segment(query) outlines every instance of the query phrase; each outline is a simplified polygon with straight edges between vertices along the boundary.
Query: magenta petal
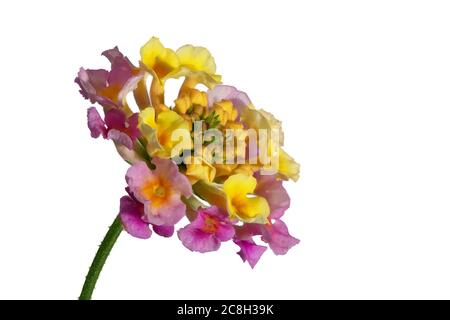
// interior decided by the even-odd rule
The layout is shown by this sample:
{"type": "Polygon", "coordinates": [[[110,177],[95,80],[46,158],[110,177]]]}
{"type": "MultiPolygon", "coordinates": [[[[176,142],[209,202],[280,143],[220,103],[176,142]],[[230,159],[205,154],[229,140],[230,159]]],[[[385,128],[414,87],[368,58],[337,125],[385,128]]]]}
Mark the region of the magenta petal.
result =
{"type": "Polygon", "coordinates": [[[261,235],[264,227],[265,226],[261,224],[251,223],[244,223],[243,225],[239,226],[235,226],[235,234],[237,239],[244,240],[248,240],[252,238],[253,236],[257,235],[261,235]]]}
{"type": "Polygon", "coordinates": [[[124,99],[127,94],[136,88],[137,84],[145,74],[132,65],[130,61],[120,53],[117,47],[101,53],[111,62],[111,72],[103,69],[95,70],[81,68],[78,73],[77,77],[75,81],[80,87],[80,92],[84,98],[89,99],[93,103],[97,102],[106,107],[121,107],[124,99]],[[106,89],[112,89],[113,96],[108,92],[106,89]]]}
{"type": "Polygon", "coordinates": [[[138,127],[138,114],[134,114],[129,118],[127,120],[125,113],[119,109],[115,108],[107,111],[105,115],[105,122],[108,129],[108,138],[126,146],[130,151],[133,147],[133,142],[139,137],[140,133],[138,127]]]}
{"type": "Polygon", "coordinates": [[[287,253],[292,247],[301,241],[293,237],[289,234],[287,226],[281,220],[277,220],[270,226],[266,226],[264,234],[263,232],[262,240],[268,243],[273,252],[277,255],[283,255],[287,253]]]}
{"type": "Polygon", "coordinates": [[[105,115],[105,122],[108,128],[111,129],[124,130],[126,127],[126,116],[124,112],[119,109],[114,108],[107,111],[105,115]]]}
{"type": "Polygon", "coordinates": [[[159,225],[153,225],[153,230],[159,235],[165,237],[171,237],[174,233],[174,226],[167,226],[163,225],[157,226],[159,225]]]}
{"type": "Polygon", "coordinates": [[[220,240],[222,242],[230,240],[234,237],[235,233],[235,230],[233,226],[222,222],[223,223],[220,223],[216,231],[215,235],[219,241],[220,240]]]}
{"type": "Polygon", "coordinates": [[[80,92],[85,99],[89,99],[91,103],[95,103],[97,100],[97,88],[104,88],[107,82],[108,72],[102,69],[96,70],[87,70],[81,67],[75,80],[75,81],[80,87],[80,92]]]}
{"type": "Polygon", "coordinates": [[[235,233],[235,228],[231,223],[229,219],[227,214],[220,208],[216,206],[211,206],[206,208],[202,208],[198,210],[196,219],[192,223],[191,221],[191,226],[197,228],[201,230],[206,227],[206,219],[213,220],[217,228],[212,232],[216,238],[222,242],[230,240],[234,237],[235,233]]]}
{"type": "Polygon", "coordinates": [[[187,225],[187,226],[178,230],[178,236],[184,246],[190,250],[193,251],[204,253],[218,250],[220,247],[220,241],[212,234],[204,232],[196,228],[191,225],[187,225]]]}
{"type": "Polygon", "coordinates": [[[107,138],[125,146],[126,147],[130,150],[133,149],[133,142],[131,138],[125,133],[115,129],[112,129],[108,131],[107,138]]]}
{"type": "Polygon", "coordinates": [[[106,137],[106,131],[105,123],[103,120],[95,107],[90,107],[87,112],[88,126],[89,129],[93,138],[98,138],[101,134],[105,139],[106,137]]]}
{"type": "Polygon", "coordinates": [[[103,56],[107,58],[110,62],[112,66],[112,68],[116,67],[115,63],[117,60],[117,62],[121,61],[125,59],[127,60],[124,56],[120,51],[116,45],[114,48],[106,50],[103,52],[102,53],[103,56]]]}
{"type": "Polygon", "coordinates": [[[97,102],[103,106],[110,107],[117,104],[107,97],[106,97],[98,93],[108,86],[107,80],[109,72],[103,69],[93,70],[90,69],[86,70],[81,68],[75,81],[80,87],[80,92],[85,99],[89,99],[91,103],[97,102]]]}
{"type": "Polygon", "coordinates": [[[228,215],[224,210],[217,206],[213,206],[215,205],[208,207],[199,209],[198,212],[204,215],[205,214],[212,216],[219,219],[220,220],[227,220],[225,219],[229,216],[228,215]]]}
{"type": "Polygon", "coordinates": [[[139,128],[138,130],[139,113],[135,113],[129,117],[127,121],[128,123],[128,125],[127,132],[132,141],[135,141],[141,134],[139,128]]]}
{"type": "Polygon", "coordinates": [[[257,186],[255,190],[255,194],[264,197],[268,202],[270,209],[270,218],[275,219],[281,218],[285,211],[289,208],[290,204],[290,198],[286,190],[282,185],[282,181],[276,179],[276,175],[263,175],[258,172],[254,175],[257,180],[257,186]]]}
{"type": "Polygon", "coordinates": [[[212,106],[214,103],[219,102],[223,100],[230,100],[233,104],[236,109],[241,113],[245,107],[252,103],[251,102],[247,94],[244,92],[237,90],[235,87],[226,85],[217,85],[211,90],[207,91],[208,102],[208,106],[212,106]]]}
{"type": "Polygon", "coordinates": [[[142,220],[143,211],[142,204],[138,203],[128,196],[125,196],[120,199],[120,211],[119,215],[124,228],[129,234],[137,238],[146,239],[150,237],[152,233],[147,223],[142,220]]]}
{"type": "Polygon", "coordinates": [[[241,250],[237,253],[242,259],[245,263],[247,260],[250,265],[253,269],[261,257],[262,255],[267,249],[266,247],[255,244],[253,240],[234,240],[235,243],[239,246],[241,250]]]}
{"type": "Polygon", "coordinates": [[[111,70],[108,77],[108,83],[111,84],[124,85],[133,75],[134,66],[131,63],[119,50],[117,46],[112,49],[106,50],[101,54],[106,57],[111,63],[111,70]]]}

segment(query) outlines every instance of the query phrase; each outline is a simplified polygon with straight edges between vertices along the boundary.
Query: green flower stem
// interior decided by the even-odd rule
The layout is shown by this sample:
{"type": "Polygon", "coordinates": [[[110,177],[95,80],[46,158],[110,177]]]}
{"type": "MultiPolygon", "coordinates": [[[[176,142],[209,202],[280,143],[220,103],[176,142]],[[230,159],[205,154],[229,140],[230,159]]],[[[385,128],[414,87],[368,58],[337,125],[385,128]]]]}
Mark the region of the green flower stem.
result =
{"type": "Polygon", "coordinates": [[[111,251],[123,228],[122,224],[119,217],[118,215],[110,227],[103,240],[93,260],[88,273],[85,281],[80,295],[79,300],[90,300],[93,292],[95,288],[96,283],[104,265],[111,251]]]}

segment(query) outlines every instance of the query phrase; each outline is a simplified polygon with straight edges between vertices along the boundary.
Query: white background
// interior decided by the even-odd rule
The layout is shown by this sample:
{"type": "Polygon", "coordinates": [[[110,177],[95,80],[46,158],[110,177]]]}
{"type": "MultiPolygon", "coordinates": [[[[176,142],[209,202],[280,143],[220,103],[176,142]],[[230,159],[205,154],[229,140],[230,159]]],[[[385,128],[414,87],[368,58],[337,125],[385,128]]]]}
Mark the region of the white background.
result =
{"type": "Polygon", "coordinates": [[[73,81],[80,66],[95,68],[109,66],[100,52],[116,45],[134,62],[138,62],[140,46],[152,36],[159,36],[164,44],[173,48],[189,43],[208,47],[213,54],[224,82],[247,91],[255,104],[272,112],[283,121],[286,134],[286,148],[302,165],[301,181],[287,185],[293,205],[284,217],[292,233],[303,241],[285,256],[276,257],[268,251],[254,270],[240,260],[232,243],[225,243],[219,252],[204,255],[189,252],[176,238],[165,239],[154,236],[145,242],[122,234],[108,261],[94,294],[97,299],[122,298],[162,299],[177,298],[274,299],[281,298],[450,298],[450,149],[450,4],[446,1],[79,1],[2,1],[0,11],[1,164],[0,169],[0,298],[77,298],[88,267],[102,237],[118,211],[119,199],[124,194],[126,165],[115,152],[111,142],[91,139],[86,124],[86,108],[91,105],[79,95],[73,81]]]}

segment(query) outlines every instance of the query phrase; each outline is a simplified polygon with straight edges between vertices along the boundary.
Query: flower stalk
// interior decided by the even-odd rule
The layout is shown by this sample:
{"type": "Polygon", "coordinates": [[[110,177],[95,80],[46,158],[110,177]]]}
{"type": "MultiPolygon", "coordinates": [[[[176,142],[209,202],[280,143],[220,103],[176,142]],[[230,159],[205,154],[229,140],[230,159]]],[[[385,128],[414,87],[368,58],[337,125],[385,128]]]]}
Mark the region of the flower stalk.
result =
{"type": "Polygon", "coordinates": [[[80,295],[78,300],[90,300],[95,287],[97,281],[104,265],[123,228],[122,224],[118,215],[110,227],[98,249],[98,250],[93,260],[88,273],[85,281],[80,295]]]}

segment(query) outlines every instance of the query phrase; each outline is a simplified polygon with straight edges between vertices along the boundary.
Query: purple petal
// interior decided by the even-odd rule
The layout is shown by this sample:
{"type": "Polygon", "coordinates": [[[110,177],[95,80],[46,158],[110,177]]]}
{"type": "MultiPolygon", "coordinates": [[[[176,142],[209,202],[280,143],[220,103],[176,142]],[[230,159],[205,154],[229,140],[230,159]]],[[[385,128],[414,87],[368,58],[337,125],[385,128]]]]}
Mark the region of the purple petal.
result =
{"type": "Polygon", "coordinates": [[[127,132],[132,141],[134,141],[138,138],[139,138],[141,134],[139,129],[138,126],[139,117],[139,113],[135,113],[129,117],[127,121],[128,125],[127,132]]]}
{"type": "Polygon", "coordinates": [[[129,60],[115,47],[102,53],[111,63],[111,72],[103,69],[95,70],[86,70],[82,68],[79,71],[75,81],[80,87],[80,93],[87,99],[93,103],[97,102],[106,107],[120,107],[126,95],[137,87],[138,82],[143,78],[144,73],[139,71],[139,69],[133,66],[129,60]]]}
{"type": "Polygon", "coordinates": [[[213,220],[216,226],[216,230],[209,232],[214,234],[216,238],[222,242],[227,241],[232,239],[235,234],[235,230],[229,219],[227,214],[220,208],[216,206],[211,206],[206,208],[200,208],[197,212],[197,217],[191,224],[192,226],[197,228],[201,230],[206,227],[206,219],[213,220]]]}
{"type": "Polygon", "coordinates": [[[275,219],[281,218],[285,211],[289,208],[290,204],[290,198],[286,190],[282,185],[282,181],[276,179],[276,175],[262,175],[258,172],[254,175],[257,180],[257,186],[255,190],[255,194],[264,197],[268,202],[270,209],[270,218],[275,219]]]}
{"type": "Polygon", "coordinates": [[[204,253],[218,250],[220,247],[220,241],[212,234],[204,232],[196,228],[190,224],[185,227],[178,230],[178,236],[184,246],[190,250],[193,251],[204,253]]]}
{"type": "Polygon", "coordinates": [[[208,101],[208,106],[211,107],[214,103],[219,102],[223,100],[230,100],[235,108],[241,113],[251,102],[247,94],[244,92],[237,90],[235,87],[226,85],[217,85],[211,90],[207,91],[208,101]]]}
{"type": "Polygon", "coordinates": [[[105,117],[105,122],[108,128],[108,138],[126,146],[130,151],[133,147],[133,142],[140,136],[140,132],[138,128],[138,113],[134,114],[127,120],[125,113],[119,109],[115,108],[107,111],[105,117]]]}
{"type": "Polygon", "coordinates": [[[265,227],[265,231],[262,238],[263,241],[269,244],[269,246],[276,255],[283,255],[287,253],[292,247],[300,242],[299,240],[293,237],[289,234],[287,226],[280,220],[276,220],[274,224],[265,227]]]}
{"type": "Polygon", "coordinates": [[[91,103],[95,103],[97,99],[96,98],[97,88],[102,88],[106,87],[108,73],[105,69],[93,70],[87,70],[81,67],[75,80],[75,81],[80,87],[80,92],[85,99],[89,99],[91,103]]]}
{"type": "Polygon", "coordinates": [[[106,128],[105,123],[103,120],[95,107],[90,107],[87,112],[88,126],[89,129],[93,138],[98,138],[101,134],[105,139],[106,137],[106,128]]]}
{"type": "Polygon", "coordinates": [[[78,75],[75,81],[80,87],[80,92],[85,99],[89,99],[91,103],[97,102],[103,106],[107,107],[116,106],[116,103],[109,98],[98,93],[107,88],[108,71],[103,69],[93,70],[89,69],[87,70],[80,68],[78,75]]]}
{"type": "Polygon", "coordinates": [[[233,226],[232,225],[221,222],[218,227],[216,232],[215,235],[217,238],[218,239],[223,242],[226,241],[230,240],[234,237],[235,233],[235,230],[233,226]]]}
{"type": "Polygon", "coordinates": [[[129,234],[137,238],[146,239],[150,237],[152,233],[147,223],[142,220],[143,210],[143,206],[138,202],[134,201],[131,197],[127,196],[123,196],[120,200],[120,211],[119,215],[124,228],[129,234]]]}
{"type": "Polygon", "coordinates": [[[112,129],[108,131],[107,138],[116,142],[123,145],[130,150],[134,149],[133,148],[133,142],[131,138],[125,133],[115,129],[112,129]]]}
{"type": "Polygon", "coordinates": [[[224,210],[217,206],[213,206],[215,205],[209,207],[203,208],[201,208],[197,211],[200,213],[209,215],[217,218],[221,220],[223,220],[227,219],[228,215],[227,214],[224,210]]]}
{"type": "Polygon", "coordinates": [[[252,223],[246,223],[241,226],[235,226],[235,234],[236,234],[235,238],[241,240],[251,240],[253,236],[257,235],[261,235],[263,231],[264,225],[260,224],[252,223]]]}
{"type": "Polygon", "coordinates": [[[241,250],[237,253],[242,259],[245,263],[247,260],[250,265],[253,269],[261,257],[262,255],[267,249],[266,247],[255,244],[253,240],[234,240],[235,243],[239,246],[241,250]]]}
{"type": "Polygon", "coordinates": [[[179,195],[173,194],[171,198],[163,205],[159,207],[152,206],[152,203],[149,201],[144,202],[145,218],[147,222],[157,225],[174,225],[178,222],[185,216],[186,212],[186,206],[181,200],[179,195]]]}
{"type": "Polygon", "coordinates": [[[108,128],[111,129],[124,130],[126,127],[126,116],[124,112],[119,109],[115,108],[108,110],[105,115],[105,122],[108,128]]]}
{"type": "Polygon", "coordinates": [[[108,83],[111,84],[123,85],[133,76],[135,68],[131,63],[119,50],[117,46],[112,49],[106,50],[101,54],[106,57],[111,63],[111,70],[108,77],[108,83]]]}
{"type": "Polygon", "coordinates": [[[174,226],[167,226],[163,225],[159,226],[157,225],[153,225],[153,230],[159,235],[165,237],[171,237],[174,233],[174,226]]]}

